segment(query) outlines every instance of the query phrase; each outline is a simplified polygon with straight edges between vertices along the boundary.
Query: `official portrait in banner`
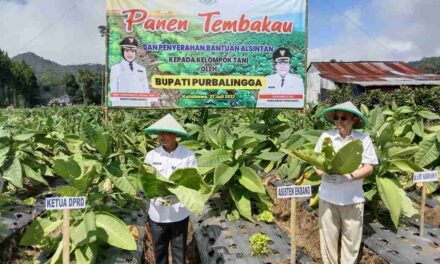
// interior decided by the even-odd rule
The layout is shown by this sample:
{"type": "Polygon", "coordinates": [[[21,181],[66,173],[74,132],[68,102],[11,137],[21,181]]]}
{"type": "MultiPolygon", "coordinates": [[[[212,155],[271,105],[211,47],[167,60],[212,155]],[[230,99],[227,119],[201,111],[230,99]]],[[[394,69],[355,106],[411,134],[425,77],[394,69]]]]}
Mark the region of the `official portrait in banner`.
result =
{"type": "Polygon", "coordinates": [[[293,0],[281,1],[269,0],[255,1],[247,0],[241,1],[239,9],[235,0],[188,0],[174,1],[144,0],[107,0],[107,22],[109,31],[108,52],[108,69],[107,105],[111,107],[180,108],[198,108],[211,107],[234,108],[302,108],[304,103],[305,55],[305,42],[306,0],[293,0]]]}
{"type": "Polygon", "coordinates": [[[135,37],[127,37],[120,41],[122,61],[113,65],[110,72],[110,98],[113,106],[142,106],[146,107],[150,106],[157,101],[157,97],[151,96],[149,86],[146,68],[142,66],[135,61],[137,54],[138,42],[135,37]]]}
{"type": "Polygon", "coordinates": [[[296,74],[290,73],[290,60],[292,56],[291,52],[286,47],[280,47],[272,55],[275,71],[275,73],[266,77],[266,87],[259,91],[258,96],[257,107],[276,108],[302,108],[304,104],[303,96],[304,98],[304,83],[300,75],[296,74]]]}

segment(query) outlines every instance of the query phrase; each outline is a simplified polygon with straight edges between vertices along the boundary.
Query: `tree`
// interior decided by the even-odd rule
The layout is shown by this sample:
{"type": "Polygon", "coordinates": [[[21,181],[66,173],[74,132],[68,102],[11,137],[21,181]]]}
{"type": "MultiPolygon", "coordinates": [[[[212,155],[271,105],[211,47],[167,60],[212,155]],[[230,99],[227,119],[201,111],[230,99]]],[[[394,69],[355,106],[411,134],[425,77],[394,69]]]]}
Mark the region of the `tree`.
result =
{"type": "Polygon", "coordinates": [[[94,104],[99,105],[102,103],[102,88],[104,84],[104,75],[102,71],[102,73],[96,72],[95,75],[95,80],[93,88],[93,96],[92,94],[94,104]]]}
{"type": "Polygon", "coordinates": [[[93,94],[92,90],[95,82],[95,80],[94,76],[91,71],[87,70],[79,70],[79,81],[81,89],[83,96],[83,101],[84,105],[89,105],[93,100],[93,94]]]}
{"type": "Polygon", "coordinates": [[[76,80],[75,76],[72,74],[65,74],[63,77],[63,81],[65,89],[65,94],[67,94],[72,100],[73,104],[79,104],[83,102],[83,98],[81,90],[79,85],[76,80]]]}
{"type": "Polygon", "coordinates": [[[12,94],[13,102],[14,106],[29,107],[35,105],[39,103],[39,87],[37,83],[37,79],[32,69],[23,61],[19,63],[12,62],[11,67],[11,71],[13,78],[13,84],[12,94]]]}
{"type": "Polygon", "coordinates": [[[108,30],[107,26],[103,25],[99,25],[101,26],[98,26],[98,30],[100,34],[101,37],[106,37],[104,36],[108,35],[108,30]]]}
{"type": "Polygon", "coordinates": [[[418,67],[419,68],[427,73],[440,74],[440,57],[425,57],[427,58],[422,58],[422,60],[417,64],[419,64],[418,67]]]}
{"type": "Polygon", "coordinates": [[[11,69],[11,61],[6,51],[0,50],[0,94],[1,98],[0,105],[3,106],[7,106],[9,103],[8,88],[11,83],[12,83],[13,79],[11,69]]]}

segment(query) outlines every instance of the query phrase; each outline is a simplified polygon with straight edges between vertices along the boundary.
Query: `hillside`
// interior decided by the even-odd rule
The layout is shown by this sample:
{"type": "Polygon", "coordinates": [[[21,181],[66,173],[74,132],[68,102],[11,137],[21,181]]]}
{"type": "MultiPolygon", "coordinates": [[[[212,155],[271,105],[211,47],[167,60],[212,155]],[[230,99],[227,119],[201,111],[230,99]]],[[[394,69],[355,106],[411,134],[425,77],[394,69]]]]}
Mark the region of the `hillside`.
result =
{"type": "Polygon", "coordinates": [[[19,62],[23,61],[31,67],[38,78],[46,71],[50,71],[58,75],[58,74],[62,75],[70,73],[76,75],[80,69],[87,70],[94,72],[102,72],[104,68],[104,65],[96,64],[67,65],[61,65],[57,63],[43,58],[31,52],[20,54],[12,58],[13,61],[19,62]]]}
{"type": "Polygon", "coordinates": [[[81,103],[83,99],[82,92],[79,85],[79,70],[87,70],[91,72],[94,80],[91,95],[89,96],[92,103],[99,104],[101,100],[101,96],[102,84],[104,80],[104,65],[96,64],[64,65],[46,59],[31,52],[27,52],[11,58],[12,61],[19,62],[24,61],[33,71],[37,79],[37,83],[39,88],[36,97],[39,105],[45,105],[52,99],[65,95],[66,93],[73,97],[75,103],[81,103]]]}
{"type": "Polygon", "coordinates": [[[440,57],[425,57],[418,61],[413,61],[409,62],[409,64],[422,70],[428,73],[439,74],[440,74],[440,57]]]}

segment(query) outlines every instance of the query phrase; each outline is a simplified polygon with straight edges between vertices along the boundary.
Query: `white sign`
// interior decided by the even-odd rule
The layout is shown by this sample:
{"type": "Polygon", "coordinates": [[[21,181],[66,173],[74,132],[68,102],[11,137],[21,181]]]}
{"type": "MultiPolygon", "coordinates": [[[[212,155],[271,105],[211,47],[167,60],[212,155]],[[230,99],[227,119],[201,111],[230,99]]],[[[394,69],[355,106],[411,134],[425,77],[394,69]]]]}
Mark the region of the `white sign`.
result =
{"type": "Polygon", "coordinates": [[[85,208],[86,204],[86,198],[84,197],[52,197],[50,198],[46,198],[45,200],[46,210],[50,210],[69,209],[78,209],[85,208]]]}
{"type": "Polygon", "coordinates": [[[430,182],[437,181],[438,179],[438,175],[437,171],[424,171],[422,172],[416,172],[414,173],[413,182],[430,182]]]}
{"type": "Polygon", "coordinates": [[[306,197],[310,197],[312,194],[311,186],[309,185],[303,185],[295,186],[297,185],[294,185],[290,186],[285,186],[277,187],[277,198],[283,199],[288,198],[306,197]]]}

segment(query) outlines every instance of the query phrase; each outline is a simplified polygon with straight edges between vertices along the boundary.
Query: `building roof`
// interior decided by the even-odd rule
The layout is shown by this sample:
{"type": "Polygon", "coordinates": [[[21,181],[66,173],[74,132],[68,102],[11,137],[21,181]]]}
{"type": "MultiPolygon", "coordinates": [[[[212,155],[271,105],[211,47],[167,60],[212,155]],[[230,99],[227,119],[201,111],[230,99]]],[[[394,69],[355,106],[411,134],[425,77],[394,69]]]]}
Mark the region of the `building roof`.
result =
{"type": "Polygon", "coordinates": [[[433,74],[429,74],[404,62],[392,62],[378,61],[374,62],[370,61],[361,61],[357,62],[312,62],[309,68],[313,65],[318,69],[321,77],[340,83],[350,83],[365,86],[386,86],[409,85],[440,85],[440,75],[433,74]]]}
{"type": "Polygon", "coordinates": [[[49,106],[55,104],[68,105],[72,104],[72,99],[67,95],[65,94],[60,97],[51,99],[48,103],[49,106]]]}

